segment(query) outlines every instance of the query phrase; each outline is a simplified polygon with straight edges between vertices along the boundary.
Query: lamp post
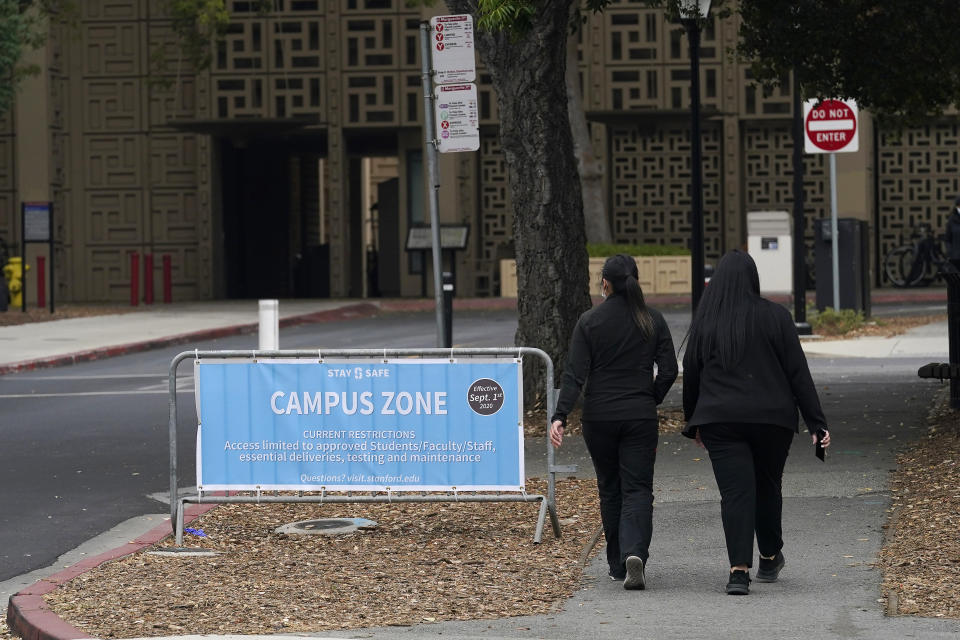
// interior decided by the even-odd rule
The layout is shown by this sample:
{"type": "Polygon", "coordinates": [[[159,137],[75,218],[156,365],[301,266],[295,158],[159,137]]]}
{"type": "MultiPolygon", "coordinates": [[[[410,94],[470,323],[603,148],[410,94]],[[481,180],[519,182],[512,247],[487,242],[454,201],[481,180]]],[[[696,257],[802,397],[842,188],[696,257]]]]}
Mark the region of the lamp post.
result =
{"type": "Polygon", "coordinates": [[[700,44],[700,30],[703,22],[709,15],[711,0],[678,0],[678,8],[681,20],[688,33],[691,70],[691,211],[690,219],[691,223],[692,282],[691,303],[692,312],[696,311],[704,289],[704,249],[701,142],[700,123],[700,75],[699,66],[700,44]]]}

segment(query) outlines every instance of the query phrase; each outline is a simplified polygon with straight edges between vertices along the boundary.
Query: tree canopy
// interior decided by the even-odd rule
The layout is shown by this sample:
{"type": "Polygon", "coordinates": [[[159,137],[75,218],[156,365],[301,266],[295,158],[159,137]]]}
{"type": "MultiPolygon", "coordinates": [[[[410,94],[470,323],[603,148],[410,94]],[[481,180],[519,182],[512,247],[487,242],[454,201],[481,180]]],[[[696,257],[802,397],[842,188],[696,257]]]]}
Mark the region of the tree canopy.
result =
{"type": "Polygon", "coordinates": [[[783,83],[791,72],[797,73],[805,97],[851,98],[883,120],[901,125],[915,123],[960,103],[960,48],[952,43],[952,37],[960,31],[960,5],[954,0],[932,0],[921,2],[913,0],[740,0],[739,55],[751,61],[754,79],[769,85],[783,83]]]}
{"type": "Polygon", "coordinates": [[[73,0],[0,0],[0,73],[3,79],[0,83],[0,115],[4,114],[11,108],[19,82],[26,76],[35,74],[40,70],[36,65],[23,65],[23,59],[28,51],[37,49],[45,43],[48,36],[47,21],[50,16],[56,15],[59,19],[69,21],[78,8],[73,0]]]}

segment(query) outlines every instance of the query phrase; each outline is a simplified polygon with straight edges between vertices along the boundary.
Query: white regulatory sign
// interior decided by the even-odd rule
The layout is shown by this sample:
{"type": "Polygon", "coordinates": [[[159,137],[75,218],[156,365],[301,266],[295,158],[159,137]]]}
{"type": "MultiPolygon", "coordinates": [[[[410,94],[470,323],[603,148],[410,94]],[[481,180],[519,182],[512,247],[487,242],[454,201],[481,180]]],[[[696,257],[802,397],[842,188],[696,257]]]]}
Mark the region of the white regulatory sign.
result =
{"type": "Polygon", "coordinates": [[[476,151],[480,147],[477,90],[475,84],[460,84],[456,85],[440,85],[435,88],[435,104],[436,134],[439,153],[455,152],[476,151]]]}
{"type": "Polygon", "coordinates": [[[432,37],[432,65],[435,73],[434,80],[435,84],[467,83],[475,80],[476,74],[473,17],[469,14],[432,17],[430,21],[432,37]]]}

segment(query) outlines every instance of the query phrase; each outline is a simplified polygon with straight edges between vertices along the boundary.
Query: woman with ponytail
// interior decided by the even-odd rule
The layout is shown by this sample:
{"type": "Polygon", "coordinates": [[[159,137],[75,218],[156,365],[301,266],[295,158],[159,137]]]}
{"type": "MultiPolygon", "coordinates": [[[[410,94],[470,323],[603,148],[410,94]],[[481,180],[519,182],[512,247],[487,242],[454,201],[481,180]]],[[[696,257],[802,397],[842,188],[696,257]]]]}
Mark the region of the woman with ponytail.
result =
{"type": "Polygon", "coordinates": [[[782,500],[781,489],[783,471],[794,433],[798,431],[798,408],[814,441],[829,447],[830,439],[821,405],[791,315],[786,309],[761,297],[757,267],[749,254],[734,250],[722,257],[693,317],[683,361],[683,404],[687,425],[683,433],[707,448],[721,496],[721,515],[731,570],[725,592],[732,595],[748,595],[755,534],[760,555],[756,577],[759,582],[775,582],[785,563],[781,523],[782,500]]]}
{"type": "Polygon", "coordinates": [[[561,446],[566,419],[583,389],[584,394],[582,416],[583,436],[596,471],[609,574],[613,580],[624,580],[624,589],[645,589],[645,570],[652,533],[653,474],[658,438],[657,407],[663,400],[679,373],[671,334],[661,314],[646,306],[634,259],[623,254],[607,258],[602,271],[601,291],[606,301],[582,314],[574,329],[555,412],[551,419],[550,438],[555,447],[561,446]]]}

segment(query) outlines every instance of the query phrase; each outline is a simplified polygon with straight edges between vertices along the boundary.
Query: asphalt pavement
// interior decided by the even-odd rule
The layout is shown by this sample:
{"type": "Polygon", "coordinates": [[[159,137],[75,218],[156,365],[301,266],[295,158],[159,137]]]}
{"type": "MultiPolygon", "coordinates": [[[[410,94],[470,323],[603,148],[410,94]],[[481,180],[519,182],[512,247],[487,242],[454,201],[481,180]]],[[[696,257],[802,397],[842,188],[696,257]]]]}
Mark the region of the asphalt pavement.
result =
{"type": "MultiPolygon", "coordinates": [[[[712,638],[729,635],[747,638],[957,638],[960,621],[884,616],[879,573],[874,566],[890,501],[886,479],[901,445],[923,432],[926,415],[941,384],[916,378],[917,366],[928,361],[945,361],[948,352],[946,322],[918,327],[899,337],[832,341],[805,338],[804,344],[834,437],[826,464],[817,461],[805,436],[795,439],[784,480],[784,524],[787,564],[777,584],[753,584],[748,598],[732,598],[722,593],[727,569],[716,487],[705,452],[678,434],[662,435],[657,459],[655,527],[646,592],[628,592],[606,578],[602,553],[587,566],[585,584],[562,608],[548,615],[282,636],[268,638],[396,638],[447,637],[470,638],[712,638]]],[[[109,316],[0,327],[0,374],[17,375],[17,371],[130,353],[166,344],[190,344],[191,339],[256,331],[257,309],[255,300],[178,305],[109,316]]],[[[128,521],[62,557],[52,567],[0,583],[0,598],[12,597],[10,611],[29,637],[76,638],[84,636],[44,610],[38,594],[63,579],[141,547],[170,531],[165,514],[150,514],[128,521]]],[[[391,303],[347,300],[343,301],[280,301],[281,325],[375,316],[387,309],[432,310],[432,301],[391,303]]],[[[577,463],[580,476],[593,472],[581,438],[570,437],[557,455],[559,464],[577,463]]],[[[889,306],[942,305],[946,296],[930,289],[905,300],[903,292],[892,292],[885,302],[889,306]]],[[[527,468],[532,476],[544,472],[544,446],[541,440],[527,445],[527,468]]],[[[679,405],[679,381],[664,404],[679,405]]],[[[458,301],[461,309],[484,308],[483,302],[458,301]]],[[[650,300],[656,306],[683,304],[683,300],[650,300]]]]}

